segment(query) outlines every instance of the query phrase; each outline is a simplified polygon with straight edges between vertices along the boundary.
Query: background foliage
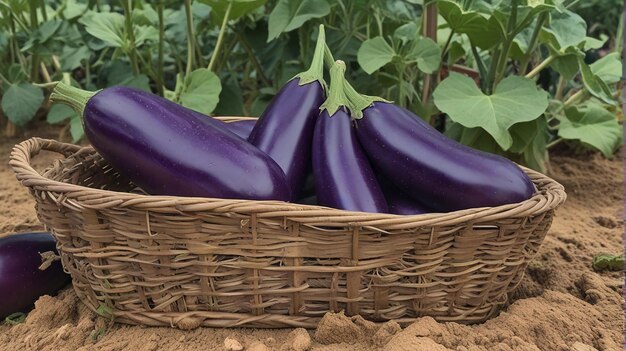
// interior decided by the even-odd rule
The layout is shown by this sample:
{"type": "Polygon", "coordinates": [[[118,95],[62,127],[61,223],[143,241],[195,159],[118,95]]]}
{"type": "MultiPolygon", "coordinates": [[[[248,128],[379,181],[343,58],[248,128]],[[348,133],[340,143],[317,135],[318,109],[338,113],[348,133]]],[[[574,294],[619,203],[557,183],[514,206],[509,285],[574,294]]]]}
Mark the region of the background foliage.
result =
{"type": "Polygon", "coordinates": [[[573,149],[592,148],[610,157],[622,141],[619,101],[623,3],[618,0],[581,1],[577,0],[439,0],[433,1],[413,0],[236,0],[158,1],[0,0],[0,66],[1,120],[6,134],[14,134],[35,118],[65,125],[61,137],[69,133],[75,141],[82,137],[81,121],[70,109],[58,104],[49,109],[45,97],[50,87],[46,83],[62,80],[91,91],[114,85],[125,85],[153,92],[201,112],[216,115],[259,115],[283,83],[308,66],[320,22],[326,25],[328,43],[335,57],[347,62],[351,81],[362,93],[382,96],[414,111],[449,136],[475,148],[498,153],[542,171],[546,170],[549,149],[560,144],[573,149]]]}

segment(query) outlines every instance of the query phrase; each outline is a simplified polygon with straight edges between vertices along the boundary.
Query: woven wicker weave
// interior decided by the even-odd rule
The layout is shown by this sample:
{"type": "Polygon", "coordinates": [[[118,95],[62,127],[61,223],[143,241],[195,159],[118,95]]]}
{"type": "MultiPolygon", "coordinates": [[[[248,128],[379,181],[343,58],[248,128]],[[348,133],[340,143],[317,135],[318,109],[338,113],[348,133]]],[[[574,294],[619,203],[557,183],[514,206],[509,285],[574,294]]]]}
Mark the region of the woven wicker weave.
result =
{"type": "Polygon", "coordinates": [[[34,138],[18,144],[13,150],[10,163],[22,183],[36,199],[38,217],[55,236],[65,269],[72,275],[74,288],[81,300],[94,310],[103,305],[112,308],[117,322],[155,326],[174,326],[188,330],[199,326],[314,327],[325,312],[343,310],[350,315],[359,314],[373,321],[395,320],[405,324],[421,316],[431,316],[440,321],[481,322],[494,315],[520,281],[526,266],[536,253],[552,221],[555,209],[567,198],[562,186],[544,175],[524,168],[540,191],[530,199],[517,204],[447,213],[412,216],[351,212],[317,206],[291,204],[282,202],[151,196],[135,193],[132,184],[117,173],[91,148],[34,138]],[[31,167],[30,161],[42,149],[66,155],[40,174],[31,167]]]}

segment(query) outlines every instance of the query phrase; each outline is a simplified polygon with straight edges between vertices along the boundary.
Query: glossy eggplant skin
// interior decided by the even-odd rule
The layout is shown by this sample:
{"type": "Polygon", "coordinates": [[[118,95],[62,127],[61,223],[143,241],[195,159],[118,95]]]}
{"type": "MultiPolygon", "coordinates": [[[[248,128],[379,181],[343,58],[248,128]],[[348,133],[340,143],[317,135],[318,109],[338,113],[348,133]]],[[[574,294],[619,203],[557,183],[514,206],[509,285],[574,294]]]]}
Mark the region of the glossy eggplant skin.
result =
{"type": "Polygon", "coordinates": [[[148,193],[160,195],[193,196],[235,199],[271,200],[289,201],[291,196],[284,173],[270,157],[233,133],[208,123],[203,123],[193,111],[155,95],[126,87],[111,87],[98,92],[87,101],[83,114],[85,134],[95,149],[115,168],[148,193]]]}
{"type": "Polygon", "coordinates": [[[369,107],[363,110],[363,118],[357,121],[357,135],[365,151],[375,168],[387,179],[403,192],[438,212],[445,212],[472,208],[496,206],[520,202],[530,198],[535,191],[535,187],[527,175],[514,163],[503,157],[473,149],[446,137],[421,119],[407,110],[391,103],[375,102],[369,107]]]}
{"type": "Polygon", "coordinates": [[[353,211],[384,213],[388,212],[388,207],[382,191],[369,162],[359,143],[350,116],[342,109],[338,109],[331,118],[327,110],[323,111],[316,123],[313,140],[313,168],[318,205],[353,211]]]}
{"type": "Polygon", "coordinates": [[[417,201],[407,196],[401,191],[387,180],[378,175],[377,178],[382,190],[388,205],[389,213],[401,215],[415,215],[433,212],[428,207],[417,201]]]}
{"type": "Polygon", "coordinates": [[[279,164],[286,176],[294,199],[299,198],[305,180],[311,168],[311,145],[316,122],[320,113],[319,107],[324,101],[324,91],[318,80],[299,86],[300,78],[295,78],[285,84],[273,99],[258,120],[248,139],[250,143],[266,153],[279,164]]]}
{"type": "Polygon", "coordinates": [[[40,253],[51,251],[57,253],[54,239],[48,232],[34,232],[36,233],[14,234],[0,239],[0,320],[11,314],[18,312],[26,312],[41,295],[53,295],[60,289],[67,285],[70,280],[70,276],[64,272],[60,261],[55,261],[43,271],[38,268],[42,263],[40,253]]]}
{"type": "Polygon", "coordinates": [[[224,122],[226,129],[244,139],[247,139],[256,124],[257,120],[250,120],[241,120],[225,123],[224,122]]]}

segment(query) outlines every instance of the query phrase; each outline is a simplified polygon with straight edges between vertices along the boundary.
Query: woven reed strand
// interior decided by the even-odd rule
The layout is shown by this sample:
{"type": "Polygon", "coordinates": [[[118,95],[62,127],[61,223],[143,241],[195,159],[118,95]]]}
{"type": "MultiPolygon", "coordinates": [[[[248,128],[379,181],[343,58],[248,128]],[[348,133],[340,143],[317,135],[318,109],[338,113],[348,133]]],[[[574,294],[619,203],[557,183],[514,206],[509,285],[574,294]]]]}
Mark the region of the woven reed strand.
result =
{"type": "Polygon", "coordinates": [[[354,212],[274,201],[257,201],[144,195],[134,190],[135,186],[116,172],[92,149],[34,137],[15,146],[10,161],[19,181],[34,195],[39,220],[55,235],[64,268],[72,275],[74,288],[81,300],[94,310],[103,305],[113,309],[116,322],[190,329],[200,326],[299,327],[314,328],[325,312],[344,310],[350,315],[360,314],[373,321],[395,320],[406,324],[421,316],[431,316],[438,320],[471,323],[481,322],[494,315],[520,281],[527,265],[537,252],[550,225],[556,208],[565,201],[566,195],[561,185],[540,173],[523,168],[540,190],[531,198],[520,203],[490,208],[479,208],[447,213],[410,216],[354,212]],[[41,174],[33,169],[29,161],[42,150],[52,151],[64,155],[41,174]]]}

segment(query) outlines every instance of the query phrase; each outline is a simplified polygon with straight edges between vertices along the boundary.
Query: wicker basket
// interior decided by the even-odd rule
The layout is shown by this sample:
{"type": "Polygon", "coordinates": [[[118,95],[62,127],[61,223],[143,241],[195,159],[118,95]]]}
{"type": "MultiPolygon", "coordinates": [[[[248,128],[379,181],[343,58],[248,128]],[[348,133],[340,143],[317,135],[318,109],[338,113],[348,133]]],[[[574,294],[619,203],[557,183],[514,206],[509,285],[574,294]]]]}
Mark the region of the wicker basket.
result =
{"type": "Polygon", "coordinates": [[[33,138],[14,146],[10,163],[21,182],[34,196],[39,219],[55,236],[63,265],[73,278],[73,286],[80,299],[92,309],[109,306],[117,322],[154,326],[173,326],[187,330],[200,326],[315,327],[325,312],[345,310],[348,315],[358,314],[373,321],[395,320],[406,324],[421,316],[431,316],[438,320],[471,323],[485,321],[507,302],[507,294],[517,286],[529,261],[534,257],[552,221],[555,208],[564,202],[566,195],[562,186],[544,175],[524,168],[540,191],[524,202],[491,208],[471,209],[449,213],[408,216],[354,212],[274,201],[258,201],[142,195],[133,190],[135,186],[117,173],[92,148],[33,138]],[[29,161],[42,150],[48,150],[65,155],[41,174],[34,170],[29,161]]]}

